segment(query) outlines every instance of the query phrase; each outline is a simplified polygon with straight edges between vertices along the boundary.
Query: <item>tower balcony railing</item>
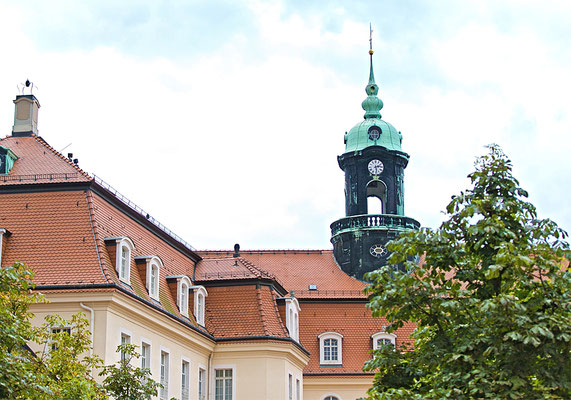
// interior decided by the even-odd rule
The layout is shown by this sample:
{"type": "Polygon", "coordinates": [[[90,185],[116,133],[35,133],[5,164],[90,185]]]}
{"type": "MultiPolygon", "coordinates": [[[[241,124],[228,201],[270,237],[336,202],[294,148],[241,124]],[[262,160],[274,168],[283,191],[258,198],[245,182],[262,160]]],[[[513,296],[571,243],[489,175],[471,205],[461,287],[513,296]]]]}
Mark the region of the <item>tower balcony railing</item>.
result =
{"type": "Polygon", "coordinates": [[[409,217],[389,214],[365,214],[342,218],[330,224],[332,235],[333,236],[346,231],[365,228],[385,230],[416,230],[420,228],[420,223],[414,219],[409,217]]]}

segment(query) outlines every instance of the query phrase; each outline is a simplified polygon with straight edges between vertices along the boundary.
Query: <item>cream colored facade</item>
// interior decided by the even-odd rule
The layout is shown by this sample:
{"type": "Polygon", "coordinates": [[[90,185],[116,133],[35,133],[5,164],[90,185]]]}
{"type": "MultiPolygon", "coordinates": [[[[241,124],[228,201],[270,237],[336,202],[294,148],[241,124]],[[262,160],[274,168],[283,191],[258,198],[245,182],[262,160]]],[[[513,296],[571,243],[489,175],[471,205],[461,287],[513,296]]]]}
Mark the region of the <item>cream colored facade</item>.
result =
{"type": "Polygon", "coordinates": [[[339,376],[306,376],[304,382],[304,400],[323,400],[332,395],[339,400],[354,400],[365,396],[368,389],[372,386],[373,380],[371,376],[350,376],[345,377],[339,376]]]}
{"type": "MultiPolygon", "coordinates": [[[[52,293],[45,296],[50,302],[32,305],[31,310],[35,315],[33,324],[42,326],[45,315],[56,314],[68,320],[75,314],[82,311],[90,322],[90,327],[93,331],[93,353],[101,357],[106,365],[116,363],[120,357],[116,350],[122,335],[128,335],[132,344],[140,346],[143,342],[151,346],[151,358],[150,367],[153,380],[160,381],[160,351],[169,353],[168,398],[181,399],[182,371],[182,361],[190,363],[190,400],[214,399],[215,373],[217,369],[232,369],[233,399],[262,399],[289,400],[289,375],[293,376],[292,398],[297,400],[296,385],[299,380],[301,398],[305,398],[304,393],[303,370],[310,357],[289,341],[268,341],[216,342],[158,311],[118,291],[68,292],[52,293]],[[199,369],[206,370],[205,397],[200,398],[198,393],[199,369]]],[[[36,344],[29,344],[34,351],[45,351],[36,344]]]]}

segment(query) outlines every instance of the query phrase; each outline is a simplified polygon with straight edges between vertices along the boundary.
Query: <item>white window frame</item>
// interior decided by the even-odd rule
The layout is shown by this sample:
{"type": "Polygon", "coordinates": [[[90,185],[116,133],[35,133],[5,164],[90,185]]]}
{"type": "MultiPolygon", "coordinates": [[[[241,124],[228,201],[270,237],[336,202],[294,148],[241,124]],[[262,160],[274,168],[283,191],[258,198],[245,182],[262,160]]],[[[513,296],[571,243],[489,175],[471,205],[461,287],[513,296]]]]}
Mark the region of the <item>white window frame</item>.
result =
{"type": "Polygon", "coordinates": [[[194,316],[196,321],[199,325],[204,326],[205,324],[205,319],[206,297],[208,296],[208,292],[206,290],[203,286],[192,286],[189,288],[194,290],[194,316]],[[203,298],[202,304],[202,308],[199,310],[199,296],[203,298]]]}
{"type": "Polygon", "coordinates": [[[135,248],[134,244],[130,238],[126,237],[120,237],[116,239],[116,260],[115,264],[117,273],[120,280],[125,283],[130,285],[130,272],[131,266],[132,252],[135,248]],[[127,255],[127,266],[124,276],[121,271],[122,261],[122,251],[124,247],[128,250],[127,255]]]}
{"type": "Polygon", "coordinates": [[[159,364],[159,383],[163,385],[163,388],[159,388],[159,400],[169,400],[168,392],[169,394],[170,372],[170,350],[161,346],[160,351],[159,364]],[[166,365],[164,365],[163,360],[163,354],[166,354],[166,365]]]}
{"type": "Polygon", "coordinates": [[[190,359],[181,356],[181,400],[189,400],[190,398],[191,367],[191,363],[190,359]],[[185,376],[184,373],[184,364],[187,364],[188,368],[187,367],[186,384],[186,394],[184,391],[185,376]]]}
{"type": "Polygon", "coordinates": [[[320,364],[325,365],[342,365],[342,343],[343,335],[337,332],[324,332],[318,336],[320,344],[320,364]],[[326,339],[333,339],[337,340],[337,360],[325,360],[324,347],[326,339]]]}
{"type": "Polygon", "coordinates": [[[190,279],[186,276],[182,276],[184,277],[177,278],[177,305],[181,314],[187,317],[189,316],[189,295],[190,289],[192,285],[190,279]]]}
{"type": "Polygon", "coordinates": [[[153,256],[149,259],[147,259],[146,264],[147,271],[146,272],[146,286],[150,297],[155,300],[159,301],[160,281],[160,272],[163,266],[161,259],[157,256],[153,256]],[[156,270],[156,280],[153,286],[152,275],[153,270],[156,270]]]}
{"type": "MultiPolygon", "coordinates": [[[[132,338],[133,336],[131,331],[120,327],[120,331],[119,344],[123,344],[123,338],[127,338],[128,340],[124,343],[132,344],[132,338]]],[[[122,351],[119,354],[119,360],[122,361],[125,355],[122,351]]]]}
{"type": "Polygon", "coordinates": [[[377,343],[379,339],[382,339],[389,340],[393,345],[396,349],[396,340],[397,336],[395,334],[384,332],[377,332],[371,336],[373,345],[373,350],[377,350],[379,348],[378,343],[377,343]]]}
{"type": "Polygon", "coordinates": [[[236,383],[237,379],[236,372],[236,365],[215,365],[212,370],[213,372],[211,378],[212,398],[216,399],[216,370],[232,370],[232,395],[231,397],[233,400],[236,399],[236,383]]]}
{"type": "Polygon", "coordinates": [[[206,366],[205,366],[201,364],[198,366],[197,387],[197,399],[200,400],[206,400],[206,395],[207,379],[208,379],[206,366]],[[202,377],[203,379],[201,380],[201,372],[203,372],[203,376],[202,377]]]}
{"type": "Polygon", "coordinates": [[[141,368],[147,368],[150,372],[152,363],[151,364],[152,358],[152,343],[149,339],[143,338],[141,338],[141,345],[140,343],[141,349],[141,368]],[[144,362],[145,360],[143,356],[143,346],[147,346],[149,350],[148,359],[148,365],[145,365],[144,362]]]}
{"type": "Polygon", "coordinates": [[[290,337],[295,340],[299,342],[299,312],[301,311],[298,300],[295,297],[285,298],[286,304],[286,326],[288,330],[290,337]]]}

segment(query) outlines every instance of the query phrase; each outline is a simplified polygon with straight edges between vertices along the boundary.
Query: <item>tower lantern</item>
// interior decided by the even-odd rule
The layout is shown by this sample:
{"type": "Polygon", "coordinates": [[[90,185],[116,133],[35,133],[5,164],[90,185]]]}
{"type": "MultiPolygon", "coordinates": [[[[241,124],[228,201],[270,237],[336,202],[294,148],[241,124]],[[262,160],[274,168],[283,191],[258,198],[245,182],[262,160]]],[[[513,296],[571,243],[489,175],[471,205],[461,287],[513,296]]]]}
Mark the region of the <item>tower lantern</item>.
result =
{"type": "Polygon", "coordinates": [[[385,246],[387,242],[397,237],[401,232],[412,229],[417,229],[421,226],[417,221],[404,215],[404,170],[408,163],[409,155],[401,150],[402,136],[390,123],[383,120],[380,113],[384,103],[377,96],[379,88],[374,79],[372,39],[371,35],[369,80],[365,90],[368,97],[362,102],[362,107],[365,111],[364,119],[345,134],[345,152],[338,157],[339,166],[345,172],[345,201],[346,217],[332,223],[331,228],[335,259],[344,272],[359,279],[363,279],[364,274],[379,268],[387,263],[388,252],[385,246]]]}

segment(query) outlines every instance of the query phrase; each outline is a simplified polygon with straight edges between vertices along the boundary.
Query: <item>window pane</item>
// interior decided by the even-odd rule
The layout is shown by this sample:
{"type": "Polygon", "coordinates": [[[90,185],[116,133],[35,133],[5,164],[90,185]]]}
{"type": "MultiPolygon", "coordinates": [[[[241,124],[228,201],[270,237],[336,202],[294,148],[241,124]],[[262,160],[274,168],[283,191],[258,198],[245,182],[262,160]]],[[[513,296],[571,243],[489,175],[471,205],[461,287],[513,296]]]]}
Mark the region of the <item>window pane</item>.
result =
{"type": "Polygon", "coordinates": [[[181,396],[183,400],[188,400],[189,396],[189,372],[190,366],[188,362],[183,361],[182,363],[181,384],[181,396]]]}
{"type": "Polygon", "coordinates": [[[199,373],[198,392],[199,400],[204,400],[205,398],[205,392],[204,388],[205,380],[205,370],[201,369],[199,369],[199,373]]]}
{"type": "Polygon", "coordinates": [[[215,400],[232,400],[233,396],[232,389],[232,369],[221,369],[219,370],[215,370],[215,400]]]}
{"type": "Polygon", "coordinates": [[[123,246],[121,250],[121,263],[120,274],[120,278],[125,279],[127,278],[128,265],[129,253],[127,248],[123,246]]]}

